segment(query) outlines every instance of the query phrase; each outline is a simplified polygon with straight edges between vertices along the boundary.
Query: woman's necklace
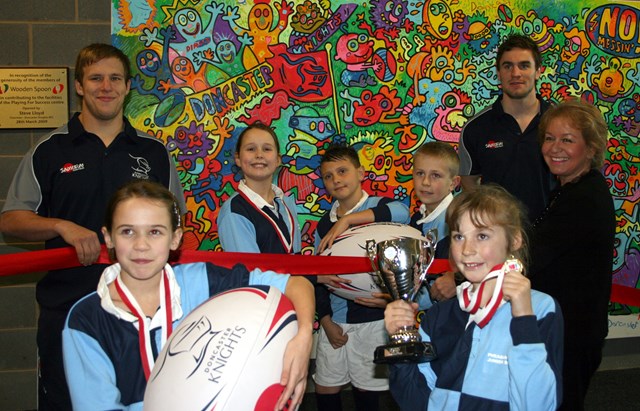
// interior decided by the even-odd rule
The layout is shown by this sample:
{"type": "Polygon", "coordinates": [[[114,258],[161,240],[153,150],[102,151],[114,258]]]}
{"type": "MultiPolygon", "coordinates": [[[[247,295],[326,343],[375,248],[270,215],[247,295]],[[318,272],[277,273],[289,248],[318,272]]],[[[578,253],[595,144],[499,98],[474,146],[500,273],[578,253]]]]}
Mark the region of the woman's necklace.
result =
{"type": "Polygon", "coordinates": [[[549,213],[560,196],[562,192],[562,186],[558,188],[556,192],[540,215],[534,222],[531,228],[535,228],[542,223],[549,213]]]}

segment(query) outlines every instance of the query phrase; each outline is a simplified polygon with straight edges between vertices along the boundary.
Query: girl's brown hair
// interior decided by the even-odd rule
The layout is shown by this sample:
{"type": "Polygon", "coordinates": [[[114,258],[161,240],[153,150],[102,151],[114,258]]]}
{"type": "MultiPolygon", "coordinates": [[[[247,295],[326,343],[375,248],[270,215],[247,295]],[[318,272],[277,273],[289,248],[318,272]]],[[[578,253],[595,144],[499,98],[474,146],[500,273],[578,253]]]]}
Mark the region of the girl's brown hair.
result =
{"type": "Polygon", "coordinates": [[[495,225],[503,227],[506,233],[508,245],[508,253],[519,259],[526,268],[528,257],[528,251],[525,227],[525,214],[519,201],[502,187],[494,184],[488,184],[479,186],[471,190],[465,190],[455,197],[447,209],[446,222],[451,231],[458,231],[460,221],[463,215],[468,212],[472,223],[479,228],[495,225]],[[518,236],[522,238],[522,246],[514,250],[514,245],[518,236]]]}
{"type": "Polygon", "coordinates": [[[274,129],[260,122],[257,122],[250,125],[241,132],[238,138],[235,148],[235,153],[239,155],[242,144],[243,139],[247,132],[253,129],[261,130],[265,131],[271,135],[274,141],[278,155],[280,152],[280,145],[276,134],[274,129]]]}
{"type": "Polygon", "coordinates": [[[159,183],[146,180],[133,180],[123,186],[114,193],[107,206],[105,216],[105,226],[107,231],[111,232],[113,223],[113,217],[118,206],[125,201],[134,198],[148,199],[162,204],[167,210],[171,219],[171,229],[174,231],[181,226],[180,211],[176,200],[173,194],[165,187],[159,183]]]}

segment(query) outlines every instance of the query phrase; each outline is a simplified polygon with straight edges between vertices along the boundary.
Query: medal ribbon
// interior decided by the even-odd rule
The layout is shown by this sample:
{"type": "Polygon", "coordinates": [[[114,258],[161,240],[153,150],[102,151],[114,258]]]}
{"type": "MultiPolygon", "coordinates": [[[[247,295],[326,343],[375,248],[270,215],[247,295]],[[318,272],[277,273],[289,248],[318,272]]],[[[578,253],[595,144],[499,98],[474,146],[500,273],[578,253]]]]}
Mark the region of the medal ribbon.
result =
{"type": "MultiPolygon", "coordinates": [[[[120,297],[126,306],[138,319],[139,348],[145,379],[148,380],[155,361],[151,345],[151,337],[149,327],[146,317],[139,305],[124,283],[120,282],[120,274],[115,280],[115,287],[120,297]]],[[[161,344],[161,348],[165,344],[172,331],[172,307],[169,282],[169,278],[165,270],[163,270],[163,280],[160,284],[160,310],[165,313],[161,318],[162,337],[161,344]]]]}
{"type": "Polygon", "coordinates": [[[500,306],[505,303],[503,296],[502,287],[505,274],[510,271],[522,271],[522,265],[517,259],[509,259],[504,264],[493,267],[490,273],[483,279],[481,283],[475,291],[472,290],[472,284],[467,281],[457,287],[457,291],[459,304],[462,310],[470,313],[469,321],[467,327],[471,322],[475,322],[481,328],[487,325],[500,306]],[[496,277],[496,283],[491,298],[485,307],[480,308],[483,293],[486,282],[496,277]]]}
{"type": "Polygon", "coordinates": [[[281,243],[288,254],[292,253],[293,249],[294,229],[293,218],[291,212],[283,201],[282,204],[286,212],[288,219],[289,224],[287,226],[290,231],[290,241],[287,240],[284,234],[277,223],[272,217],[261,208],[258,207],[243,191],[239,190],[238,192],[251,206],[265,217],[269,222],[277,233],[281,243]]]}

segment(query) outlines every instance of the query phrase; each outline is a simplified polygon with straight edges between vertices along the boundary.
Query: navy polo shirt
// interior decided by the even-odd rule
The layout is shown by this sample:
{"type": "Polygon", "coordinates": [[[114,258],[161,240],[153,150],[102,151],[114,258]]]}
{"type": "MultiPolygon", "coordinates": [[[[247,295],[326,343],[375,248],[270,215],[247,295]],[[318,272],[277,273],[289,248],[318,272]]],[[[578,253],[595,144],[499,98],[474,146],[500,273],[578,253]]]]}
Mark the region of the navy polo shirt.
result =
{"type": "Polygon", "coordinates": [[[460,145],[461,175],[482,175],[482,184],[491,183],[499,184],[521,201],[527,209],[531,221],[541,214],[547,204],[554,180],[542,156],[538,136],[538,127],[541,116],[550,105],[539,97],[541,111],[531,122],[523,133],[515,118],[504,112],[502,105],[502,97],[498,98],[490,108],[484,110],[467,122],[461,134],[460,145]]]}
{"type": "MultiPolygon", "coordinates": [[[[136,178],[159,182],[168,187],[170,179],[170,170],[173,166],[163,143],[143,133],[138,134],[127,120],[124,129],[107,148],[98,136],[85,131],[76,114],[68,124],[68,131],[60,130],[39,143],[33,154],[33,169],[42,193],[42,201],[36,210],[39,215],[66,219],[98,232],[103,224],[106,205],[114,192],[125,183],[136,178]]],[[[66,246],[60,237],[49,241],[52,247],[66,246]]]]}
{"type": "MultiPolygon", "coordinates": [[[[114,192],[125,183],[134,179],[145,179],[158,182],[171,189],[184,206],[182,193],[173,162],[162,141],[137,130],[125,119],[125,128],[107,148],[97,135],[85,131],[76,113],[68,124],[43,137],[30,153],[26,155],[15,176],[3,211],[18,210],[31,210],[44,217],[65,219],[97,232],[103,242],[100,230],[104,222],[106,204],[114,192]]],[[[52,308],[68,307],[79,298],[94,290],[103,266],[52,271],[38,284],[37,295],[40,304],[52,308]]],[[[47,249],[69,246],[60,236],[44,242],[47,249]]]]}

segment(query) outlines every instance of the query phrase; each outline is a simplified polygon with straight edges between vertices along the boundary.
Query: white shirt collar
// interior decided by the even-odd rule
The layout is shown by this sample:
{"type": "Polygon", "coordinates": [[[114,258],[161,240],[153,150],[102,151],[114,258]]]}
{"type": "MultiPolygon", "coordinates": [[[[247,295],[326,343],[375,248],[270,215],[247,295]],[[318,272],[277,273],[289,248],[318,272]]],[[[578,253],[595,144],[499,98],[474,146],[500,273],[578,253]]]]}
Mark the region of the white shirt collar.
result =
{"type": "MultiPolygon", "coordinates": [[[[343,214],[348,215],[361,207],[368,198],[369,196],[366,191],[362,190],[362,196],[355,206],[343,214]]],[[[330,213],[330,220],[333,224],[338,221],[337,211],[340,205],[337,199],[333,204],[330,213]]]]}
{"type": "Polygon", "coordinates": [[[453,199],[453,194],[449,193],[438,205],[431,213],[427,213],[426,206],[422,203],[419,209],[422,216],[422,218],[417,221],[416,224],[421,224],[430,222],[434,220],[445,211],[453,199]]]}
{"type": "MultiPolygon", "coordinates": [[[[263,208],[265,205],[271,209],[276,209],[275,205],[269,203],[261,196],[247,186],[244,179],[239,182],[238,191],[242,191],[249,199],[252,202],[259,208],[263,208]]],[[[276,197],[280,198],[282,200],[284,197],[284,193],[282,189],[275,185],[271,183],[271,187],[276,197]]]]}
{"type": "MultiPolygon", "coordinates": [[[[121,268],[120,264],[116,263],[106,268],[103,272],[99,281],[97,289],[97,293],[101,299],[101,306],[107,312],[122,320],[133,323],[137,322],[137,317],[133,314],[118,307],[114,304],[109,291],[109,286],[116,278],[120,276],[121,268]]],[[[169,279],[169,284],[172,307],[172,315],[174,321],[182,317],[183,313],[181,307],[180,288],[176,280],[173,270],[169,264],[166,264],[164,268],[169,279]]],[[[155,325],[158,312],[153,318],[151,324],[155,325]]]]}

